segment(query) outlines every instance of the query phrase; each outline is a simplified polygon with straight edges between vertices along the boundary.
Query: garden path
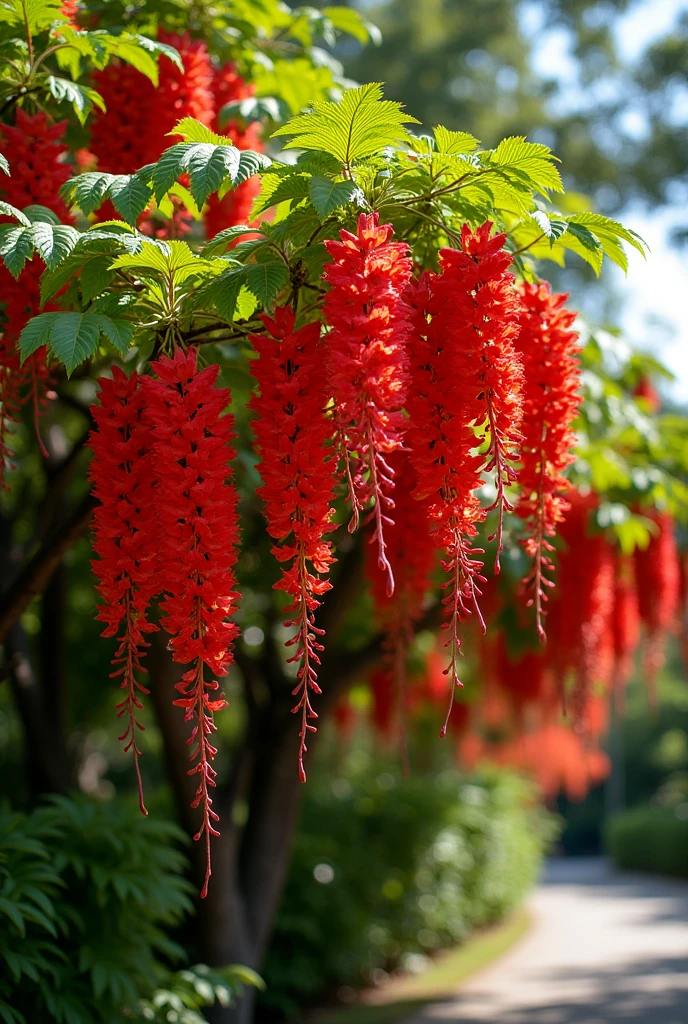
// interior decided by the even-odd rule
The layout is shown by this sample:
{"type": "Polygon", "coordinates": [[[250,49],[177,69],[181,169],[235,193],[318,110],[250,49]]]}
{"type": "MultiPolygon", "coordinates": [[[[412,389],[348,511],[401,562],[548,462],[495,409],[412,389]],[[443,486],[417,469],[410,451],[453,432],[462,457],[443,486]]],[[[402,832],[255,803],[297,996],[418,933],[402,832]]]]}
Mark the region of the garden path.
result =
{"type": "Polygon", "coordinates": [[[688,883],[615,871],[603,858],[577,858],[551,862],[530,903],[535,923],[527,937],[505,956],[465,984],[454,997],[431,1005],[409,1019],[406,1024],[637,1024],[688,1024],[688,883]]]}

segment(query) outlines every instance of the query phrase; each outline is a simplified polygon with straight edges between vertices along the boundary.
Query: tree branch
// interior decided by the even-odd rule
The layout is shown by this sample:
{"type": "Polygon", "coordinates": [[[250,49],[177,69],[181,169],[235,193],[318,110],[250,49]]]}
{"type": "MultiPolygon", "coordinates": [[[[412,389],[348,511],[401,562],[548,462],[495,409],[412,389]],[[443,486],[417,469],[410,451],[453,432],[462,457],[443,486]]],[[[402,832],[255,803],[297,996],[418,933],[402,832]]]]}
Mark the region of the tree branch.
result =
{"type": "Polygon", "coordinates": [[[45,587],[66,553],[83,534],[88,527],[94,507],[94,498],[88,493],[62,524],[48,534],[45,540],[20,571],[0,599],[0,642],[3,642],[8,632],[18,621],[30,603],[45,587]]]}
{"type": "Polygon", "coordinates": [[[46,465],[46,473],[48,490],[40,510],[38,527],[30,545],[26,545],[28,549],[43,541],[49,530],[54,526],[56,521],[64,511],[62,507],[65,491],[73,476],[77,463],[88,440],[89,433],[87,430],[74,444],[66,455],[58,460],[51,460],[46,465]]]}

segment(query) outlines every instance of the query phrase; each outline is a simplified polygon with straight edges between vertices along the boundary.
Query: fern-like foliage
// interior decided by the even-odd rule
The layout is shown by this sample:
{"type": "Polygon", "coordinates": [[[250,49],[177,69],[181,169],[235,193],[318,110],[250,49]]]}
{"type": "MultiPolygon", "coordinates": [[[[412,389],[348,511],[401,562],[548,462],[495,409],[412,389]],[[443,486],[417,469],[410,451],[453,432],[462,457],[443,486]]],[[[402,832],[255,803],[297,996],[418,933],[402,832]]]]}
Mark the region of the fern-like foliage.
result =
{"type": "Polygon", "coordinates": [[[85,173],[72,178],[61,188],[62,199],[88,216],[109,199],[123,220],[102,223],[83,231],[57,223],[54,213],[37,207],[20,210],[1,204],[0,212],[15,222],[0,225],[0,258],[15,277],[35,255],[47,264],[41,282],[41,302],[63,295],[70,311],[42,313],[26,325],[19,341],[23,359],[44,345],[69,374],[81,363],[108,348],[123,357],[132,343],[146,353],[191,339],[218,343],[244,340],[256,327],[256,309],[271,310],[277,302],[303,303],[312,310],[314,297],[321,293],[326,239],[334,237],[343,226],[351,229],[360,210],[374,210],[409,242],[418,261],[433,267],[440,247],[461,245],[461,226],[492,222],[506,237],[516,265],[526,278],[537,274],[537,261],[551,260],[560,264],[573,252],[599,273],[605,257],[626,270],[628,245],[645,254],[643,240],[617,222],[592,212],[559,213],[554,204],[563,189],[556,156],[544,145],[519,136],[503,139],[495,149],[484,149],[473,135],[436,125],[431,135],[412,135],[406,126],[414,122],[397,103],[383,99],[381,86],[376,83],[345,91],[340,101],[318,100],[274,134],[291,137],[286,147],[303,150],[293,164],[241,149],[191,116],[179,120],[169,135],[178,140],[164,151],[158,161],[131,174],[85,173]],[[248,224],[230,228],[199,246],[194,238],[166,242],[143,235],[136,226],[142,211],[155,202],[163,211],[173,195],[199,220],[205,203],[214,193],[220,197],[256,174],[262,181],[248,224]]]}
{"type": "Polygon", "coordinates": [[[133,1020],[201,1024],[201,1009],[215,1001],[227,1005],[244,984],[260,985],[260,979],[246,968],[236,967],[214,972],[202,966],[174,973],[165,964],[183,958],[183,950],[168,936],[169,929],[178,926],[191,909],[181,834],[174,825],[139,816],[136,810],[115,801],[104,805],[81,798],[57,797],[28,817],[5,810],[0,810],[0,1023],[9,1024],[126,1024],[133,1020]]]}
{"type": "Polygon", "coordinates": [[[354,164],[371,156],[386,146],[394,146],[404,142],[408,135],[405,124],[419,122],[404,112],[400,103],[382,99],[382,84],[371,83],[345,92],[340,103],[321,101],[315,104],[312,111],[295,117],[275,132],[275,136],[293,136],[285,148],[320,151],[331,155],[348,171],[354,164]]]}

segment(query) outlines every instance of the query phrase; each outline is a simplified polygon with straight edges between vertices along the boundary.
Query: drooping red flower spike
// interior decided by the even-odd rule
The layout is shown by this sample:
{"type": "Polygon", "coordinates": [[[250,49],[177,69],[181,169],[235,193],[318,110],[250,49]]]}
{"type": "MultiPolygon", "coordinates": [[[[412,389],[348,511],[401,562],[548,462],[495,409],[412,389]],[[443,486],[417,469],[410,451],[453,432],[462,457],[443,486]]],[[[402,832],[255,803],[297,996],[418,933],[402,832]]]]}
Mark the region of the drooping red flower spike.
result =
{"type": "Polygon", "coordinates": [[[514,277],[508,271],[513,257],[503,248],[506,236],[502,234],[491,235],[492,224],[488,221],[472,233],[466,224],[462,229],[462,250],[445,249],[440,253],[442,272],[434,281],[431,311],[440,316],[441,325],[449,332],[455,364],[465,377],[463,396],[468,403],[467,420],[482,432],[481,440],[487,441],[483,472],[494,476],[496,495],[494,502],[486,511],[497,510],[495,574],[500,571],[504,511],[513,511],[505,490],[517,479],[513,464],[519,455],[524,377],[521,357],[513,343],[519,332],[517,317],[519,305],[513,289],[514,277]]]}
{"type": "Polygon", "coordinates": [[[191,116],[210,126],[213,120],[215,109],[212,93],[213,70],[205,42],[192,40],[188,34],[173,34],[160,30],[158,34],[159,40],[177,48],[185,68],[184,73],[164,54],[159,61],[159,80],[157,89],[147,77],[130,65],[115,60],[105,68],[94,72],[94,81],[106,104],[106,110],[93,112],[89,150],[97,157],[99,170],[117,173],[132,173],[147,163],[155,161],[175,141],[167,135],[182,117],[191,116]]]}
{"type": "Polygon", "coordinates": [[[356,529],[359,511],[373,505],[369,518],[376,523],[371,543],[377,543],[379,566],[386,574],[389,593],[394,591],[394,578],[387,554],[384,529],[392,521],[389,513],[393,508],[393,473],[385,458],[401,447],[404,421],[402,413],[408,384],[407,348],[410,312],[401,296],[410,278],[411,266],[406,243],[391,242],[392,225],[379,225],[379,216],[360,214],[356,235],[344,230],[340,232],[341,241],[325,241],[326,248],[333,261],[325,268],[324,277],[331,288],[325,298],[325,318],[332,329],[327,339],[329,385],[335,405],[340,447],[345,462],[353,515],[349,530],[356,529]],[[351,457],[357,455],[356,470],[351,467],[351,457]]]}
{"type": "Polygon", "coordinates": [[[565,495],[566,481],[562,473],[573,460],[572,450],[576,439],[571,427],[581,403],[577,335],[571,328],[577,314],[563,308],[567,296],[551,294],[548,284],[524,284],[519,289],[522,302],[521,327],[516,344],[522,356],[525,375],[523,406],[521,464],[519,479],[521,494],[517,512],[527,522],[527,535],[523,542],[524,549],[533,560],[533,567],[525,582],[531,593],[529,604],[535,606],[536,624],[541,641],[545,641],[544,618],[546,613],[547,589],[555,584],[546,576],[553,571],[551,539],[564,518],[568,505],[565,495]]]}
{"type": "Polygon", "coordinates": [[[429,515],[435,523],[438,546],[447,553],[442,565],[448,576],[443,601],[450,613],[445,628],[449,629],[451,695],[448,713],[441,735],[445,734],[459,680],[457,663],[461,648],[458,624],[475,609],[482,621],[477,600],[480,590],[482,564],[470,542],[489,509],[483,509],[476,493],[486,472],[495,474],[497,497],[493,507],[499,509],[498,554],[501,546],[501,516],[509,505],[505,490],[515,477],[511,463],[516,457],[523,377],[520,359],[512,344],[517,331],[512,275],[507,272],[512,257],[503,250],[504,235],[491,236],[491,223],[485,223],[473,234],[466,225],[462,231],[462,250],[441,250],[441,274],[424,277],[407,291],[406,300],[413,308],[412,382],[408,402],[409,418],[408,441],[418,479],[417,496],[429,500],[429,515]],[[478,453],[479,431],[488,442],[485,454],[478,453]]]}
{"type": "MultiPolygon", "coordinates": [[[[380,568],[376,553],[372,545],[366,545],[365,570],[370,582],[378,625],[384,634],[385,667],[374,675],[372,685],[376,708],[379,695],[390,687],[393,695],[390,699],[400,712],[403,733],[406,697],[406,661],[408,648],[413,638],[414,628],[421,616],[425,597],[430,585],[430,575],[435,561],[436,543],[430,531],[427,503],[414,500],[416,476],[407,451],[402,450],[391,453],[389,464],[394,473],[396,501],[394,521],[387,527],[386,536],[388,558],[396,581],[393,595],[388,594],[386,573],[380,568]],[[381,681],[385,672],[390,681],[381,681]]],[[[389,713],[390,723],[393,717],[392,709],[389,713]]],[[[375,723],[382,727],[374,716],[375,723]]]]}
{"type": "Polygon", "coordinates": [[[317,731],[311,720],[317,718],[310,696],[321,692],[317,677],[323,631],[315,625],[314,617],[322,595],[332,587],[326,576],[334,560],[330,541],[324,537],[333,530],[331,502],[335,483],[336,464],[327,445],[332,433],[331,421],[325,414],[327,392],[322,370],[322,351],[319,345],[320,323],[314,323],[295,330],[293,311],[288,307],[277,308],[274,318],[261,316],[268,334],[251,336],[259,358],[251,364],[260,392],[252,397],[249,407],[257,414],[253,424],[259,461],[258,468],[265,484],[256,491],[264,501],[268,532],[277,542],[271,551],[283,566],[281,578],[274,587],[287,593],[293,601],[288,610],[294,616],[284,625],[296,631],[286,645],[296,648],[289,662],[298,665],[297,682],[293,692],[299,699],[292,712],[301,716],[298,768],[301,781],[307,780],[304,764],[308,733],[317,731]]]}
{"type": "MultiPolygon", "coordinates": [[[[50,371],[44,346],[32,355],[21,365],[16,343],[25,324],[40,311],[40,277],[45,265],[36,257],[29,261],[16,282],[4,265],[0,267],[0,293],[4,322],[0,339],[0,481],[3,475],[4,464],[10,457],[6,437],[9,423],[18,419],[22,406],[32,402],[37,439],[42,452],[47,455],[39,433],[39,418],[50,392],[50,371]]],[[[68,148],[63,140],[66,121],[51,124],[44,112],[30,115],[20,108],[16,112],[16,125],[0,125],[0,138],[4,143],[7,152],[12,154],[11,177],[2,176],[0,184],[0,198],[20,209],[30,205],[41,205],[51,209],[64,223],[71,220],[68,210],[58,195],[60,187],[71,175],[70,167],[62,160],[68,148]]],[[[56,307],[48,305],[42,308],[46,311],[56,307]]]]}
{"type": "MultiPolygon", "coordinates": [[[[160,153],[152,157],[148,127],[151,109],[155,103],[156,91],[153,83],[133,66],[114,60],[104,68],[93,72],[94,85],[103,98],[106,107],[105,111],[95,110],[90,119],[91,135],[89,143],[89,150],[97,160],[98,170],[110,173],[133,173],[152,159],[157,159],[160,153]]],[[[99,215],[102,219],[116,215],[109,203],[107,209],[102,206],[99,215]]],[[[165,130],[172,129],[173,123],[165,130]]]]}
{"type": "Polygon", "coordinates": [[[65,224],[71,221],[68,209],[59,197],[59,189],[71,175],[71,168],[62,160],[69,147],[63,142],[67,121],[51,123],[43,111],[30,115],[19,107],[16,111],[16,122],[14,126],[5,124],[0,125],[0,137],[11,160],[11,176],[2,178],[2,197],[19,209],[35,203],[51,209],[65,224]]]}
{"type": "Polygon", "coordinates": [[[149,112],[147,131],[148,160],[157,160],[162,152],[175,140],[166,136],[180,119],[189,116],[210,127],[215,115],[215,104],[213,96],[213,66],[205,41],[191,38],[188,32],[182,34],[170,33],[160,29],[158,33],[159,40],[173,47],[179,52],[184,68],[183,72],[169,59],[161,59],[159,67],[159,83],[155,95],[155,101],[149,112]]]}
{"type": "Polygon", "coordinates": [[[680,585],[680,567],[673,520],[670,515],[653,510],[642,510],[642,514],[651,519],[655,525],[655,530],[646,549],[635,548],[634,560],[640,616],[645,628],[645,667],[652,698],[657,676],[664,664],[665,656],[664,650],[667,631],[674,625],[679,607],[680,585]]]}
{"type": "Polygon", "coordinates": [[[391,739],[395,730],[395,713],[398,709],[399,704],[397,687],[395,683],[394,674],[388,665],[383,664],[372,673],[369,682],[371,697],[371,720],[377,735],[387,740],[391,739]]]}
{"type": "Polygon", "coordinates": [[[40,433],[40,418],[50,398],[55,397],[52,388],[52,372],[44,345],[21,364],[18,346],[19,336],[26,323],[40,312],[47,312],[57,308],[54,303],[40,304],[40,278],[46,266],[35,256],[24,268],[16,281],[4,266],[0,266],[0,290],[4,303],[2,311],[4,322],[0,339],[0,487],[4,462],[11,462],[11,453],[5,439],[10,423],[19,421],[22,407],[30,404],[32,408],[34,428],[38,445],[44,457],[49,457],[40,433]]]}
{"type": "Polygon", "coordinates": [[[458,676],[457,661],[461,648],[458,623],[477,606],[476,587],[483,578],[479,575],[482,564],[466,538],[477,534],[475,524],[485,517],[475,493],[480,481],[480,458],[474,454],[475,436],[464,416],[462,405],[455,402],[453,370],[448,335],[439,328],[439,318],[429,319],[435,276],[426,271],[417,283],[411,282],[404,296],[412,310],[411,381],[407,404],[409,415],[407,441],[417,478],[416,497],[426,502],[438,549],[446,553],[441,565],[449,578],[451,589],[442,599],[449,612],[444,628],[449,629],[450,666],[444,672],[451,675],[450,705],[441,735],[445,735],[453,704],[455,686],[462,685],[458,676]]]}
{"type": "Polygon", "coordinates": [[[192,808],[202,807],[202,824],[194,839],[205,839],[207,864],[202,896],[206,896],[211,872],[210,838],[219,834],[212,824],[218,821],[210,793],[217,773],[211,765],[217,751],[209,738],[216,729],[212,715],[228,705],[223,694],[213,697],[233,661],[231,647],[239,628],[228,619],[235,612],[238,598],[234,574],[238,531],[235,487],[228,480],[230,460],[235,456],[230,441],[233,435],[233,417],[225,412],[230,399],[229,390],[215,387],[219,367],[214,364],[198,372],[196,352],[191,349],[185,355],[179,348],[172,359],[164,356],[150,365],[158,378],[144,378],[147,413],[153,433],[153,462],[157,471],[155,508],[159,561],[159,590],[164,593],[162,626],[171,637],[169,646],[175,661],[189,667],[176,687],[181,695],[173,704],[184,709],[186,721],[195,722],[189,740],[193,765],[188,774],[200,776],[192,808]],[[213,678],[205,679],[205,667],[213,678]]]}
{"type": "Polygon", "coordinates": [[[651,414],[655,414],[659,412],[662,404],[661,397],[654,385],[651,379],[646,376],[642,376],[638,381],[636,386],[633,391],[633,396],[641,400],[651,414]]]}
{"type": "Polygon", "coordinates": [[[158,628],[147,620],[148,606],[157,589],[156,562],[156,533],[153,474],[150,461],[151,429],[144,419],[144,396],[135,372],[128,379],[121,369],[113,366],[112,379],[100,378],[99,402],[90,408],[96,426],[88,438],[93,455],[89,473],[95,499],[99,502],[93,516],[94,552],[98,557],[92,563],[101,599],[97,618],[106,624],[103,636],[118,636],[113,664],[118,666],[110,678],[119,678],[126,697],[117,705],[118,717],[124,720],[125,729],[120,737],[126,752],[132,751],[138,785],[140,809],[146,815],[140,770],[137,731],[144,728],[136,718],[142,707],[140,695],[150,692],[136,677],[142,670],[141,659],[147,644],[145,636],[158,628]]]}
{"type": "Polygon", "coordinates": [[[70,26],[77,30],[79,29],[78,19],[80,11],[80,5],[78,0],[63,0],[63,1],[60,7],[60,14],[69,22],[70,26]]]}
{"type": "Polygon", "coordinates": [[[614,605],[614,550],[602,532],[594,532],[593,513],[599,505],[599,499],[594,493],[582,494],[570,486],[566,494],[569,511],[559,530],[564,545],[558,554],[558,574],[560,583],[551,610],[551,635],[546,655],[562,687],[569,672],[574,673],[575,681],[572,697],[574,719],[579,725],[583,724],[594,683],[607,687],[612,682],[614,669],[613,609],[614,605]]]}
{"type": "Polygon", "coordinates": [[[638,597],[633,560],[629,557],[617,554],[615,559],[614,578],[614,604],[612,618],[615,663],[614,668],[614,685],[615,697],[620,703],[623,698],[623,689],[628,682],[633,672],[633,657],[639,645],[640,639],[640,615],[638,597]]]}

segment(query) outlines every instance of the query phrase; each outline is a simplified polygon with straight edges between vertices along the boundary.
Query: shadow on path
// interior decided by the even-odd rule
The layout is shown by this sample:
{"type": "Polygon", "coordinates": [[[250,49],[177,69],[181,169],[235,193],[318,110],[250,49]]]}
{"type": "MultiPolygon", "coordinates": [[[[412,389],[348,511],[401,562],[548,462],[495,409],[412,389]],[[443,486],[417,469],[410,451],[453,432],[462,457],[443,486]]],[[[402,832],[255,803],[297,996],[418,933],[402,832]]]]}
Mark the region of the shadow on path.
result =
{"type": "Polygon", "coordinates": [[[537,926],[521,945],[463,987],[454,998],[433,1004],[409,1019],[408,1024],[429,1024],[442,1021],[458,1024],[671,1024],[688,1024],[688,883],[614,872],[603,859],[593,858],[550,862],[532,902],[537,926]]]}

